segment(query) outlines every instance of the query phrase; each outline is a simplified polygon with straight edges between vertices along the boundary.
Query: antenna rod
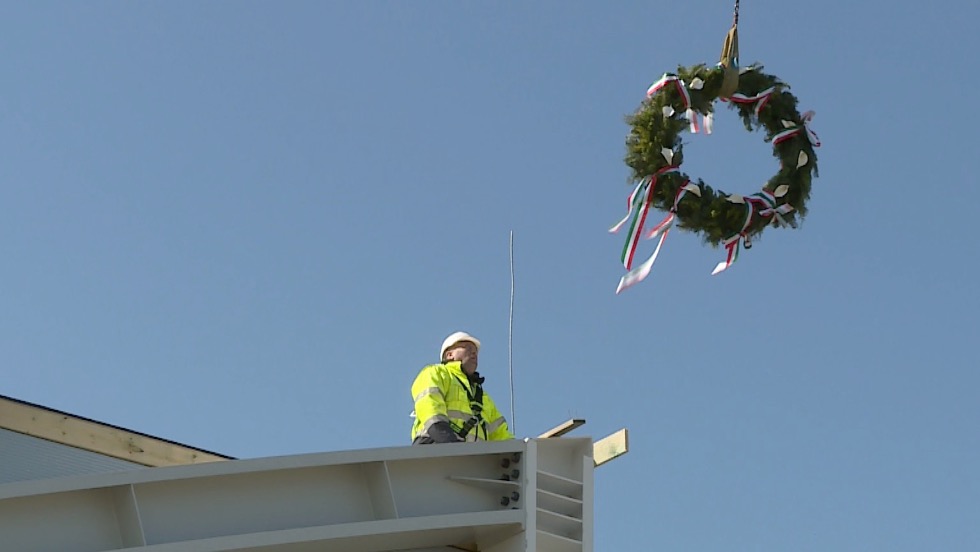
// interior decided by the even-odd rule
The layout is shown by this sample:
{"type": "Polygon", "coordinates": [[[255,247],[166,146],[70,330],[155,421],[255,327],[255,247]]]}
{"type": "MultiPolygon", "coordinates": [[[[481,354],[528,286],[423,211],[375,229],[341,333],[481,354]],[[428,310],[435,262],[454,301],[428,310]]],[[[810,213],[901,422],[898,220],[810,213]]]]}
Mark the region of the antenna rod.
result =
{"type": "Polygon", "coordinates": [[[510,306],[508,340],[508,360],[510,383],[510,393],[511,407],[510,428],[512,433],[516,434],[516,426],[514,402],[513,354],[513,329],[514,307],[514,292],[515,288],[514,281],[514,234],[511,229],[509,241],[510,261],[510,282],[511,286],[510,293],[510,306]]]}

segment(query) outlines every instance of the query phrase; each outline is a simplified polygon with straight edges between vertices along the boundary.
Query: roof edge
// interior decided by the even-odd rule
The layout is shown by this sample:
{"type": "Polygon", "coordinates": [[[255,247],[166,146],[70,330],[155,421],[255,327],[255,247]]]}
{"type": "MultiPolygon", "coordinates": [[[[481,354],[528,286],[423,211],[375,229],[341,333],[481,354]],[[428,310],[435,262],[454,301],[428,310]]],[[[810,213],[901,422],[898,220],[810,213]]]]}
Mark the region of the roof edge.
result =
{"type": "Polygon", "coordinates": [[[0,394],[0,428],[9,430],[69,446],[151,467],[202,463],[235,459],[228,456],[153,436],[9,397],[0,394]]]}

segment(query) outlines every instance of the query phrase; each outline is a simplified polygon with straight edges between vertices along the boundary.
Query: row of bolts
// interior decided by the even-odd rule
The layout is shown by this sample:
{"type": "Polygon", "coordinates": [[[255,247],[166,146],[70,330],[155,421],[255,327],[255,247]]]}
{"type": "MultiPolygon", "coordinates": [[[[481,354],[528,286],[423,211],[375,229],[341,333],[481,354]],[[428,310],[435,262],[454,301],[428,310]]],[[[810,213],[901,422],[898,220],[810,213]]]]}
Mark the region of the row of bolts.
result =
{"type": "MultiPolygon", "coordinates": [[[[516,464],[520,462],[521,458],[521,452],[517,452],[513,454],[512,458],[503,458],[501,461],[501,467],[505,470],[511,469],[509,473],[505,472],[500,479],[504,481],[508,481],[517,480],[520,475],[520,470],[516,468],[510,469],[512,464],[516,464]]],[[[516,502],[520,500],[520,494],[518,491],[514,491],[508,496],[502,496],[500,502],[501,506],[507,507],[512,501],[516,502]]]]}

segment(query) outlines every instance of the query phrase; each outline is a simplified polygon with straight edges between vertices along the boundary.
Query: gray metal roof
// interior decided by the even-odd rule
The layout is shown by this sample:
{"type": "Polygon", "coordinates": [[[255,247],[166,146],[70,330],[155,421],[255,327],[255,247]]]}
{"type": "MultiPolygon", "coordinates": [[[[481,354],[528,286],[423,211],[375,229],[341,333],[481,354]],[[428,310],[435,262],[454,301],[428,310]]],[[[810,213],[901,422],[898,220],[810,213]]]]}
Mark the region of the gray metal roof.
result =
{"type": "Polygon", "coordinates": [[[0,484],[22,481],[77,475],[104,473],[142,468],[139,464],[115,458],[0,428],[0,484]]]}

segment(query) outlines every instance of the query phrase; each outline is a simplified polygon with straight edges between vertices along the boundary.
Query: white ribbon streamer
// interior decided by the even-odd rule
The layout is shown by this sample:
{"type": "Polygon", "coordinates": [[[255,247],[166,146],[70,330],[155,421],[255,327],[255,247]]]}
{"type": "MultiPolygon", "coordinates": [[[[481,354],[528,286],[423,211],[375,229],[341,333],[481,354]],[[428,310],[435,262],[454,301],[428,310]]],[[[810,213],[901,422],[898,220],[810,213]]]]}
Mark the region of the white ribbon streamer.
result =
{"type": "Polygon", "coordinates": [[[662,246],[669,232],[669,227],[663,232],[655,250],[651,256],[643,263],[622,276],[616,290],[616,294],[620,293],[624,290],[644,280],[649,274],[658,256],[662,246]]]}

